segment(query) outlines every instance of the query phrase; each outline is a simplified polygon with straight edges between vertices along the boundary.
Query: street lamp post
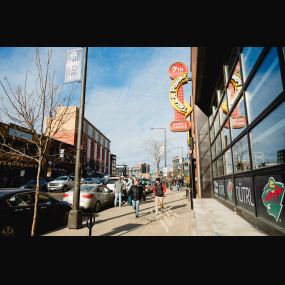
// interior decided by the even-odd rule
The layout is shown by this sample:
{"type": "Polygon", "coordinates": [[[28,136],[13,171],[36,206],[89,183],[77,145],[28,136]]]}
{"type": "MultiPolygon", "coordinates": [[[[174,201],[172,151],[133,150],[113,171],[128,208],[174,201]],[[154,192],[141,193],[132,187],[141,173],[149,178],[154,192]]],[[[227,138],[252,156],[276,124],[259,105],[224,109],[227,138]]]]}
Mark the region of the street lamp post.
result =
{"type": "Polygon", "coordinates": [[[81,93],[80,102],[79,117],[77,135],[76,155],[75,170],[75,181],[74,185],[73,204],[72,209],[69,214],[68,225],[68,229],[78,229],[82,227],[82,219],[81,212],[79,209],[80,187],[81,173],[81,167],[82,147],[83,127],[84,119],[85,97],[86,85],[87,65],[88,47],[84,47],[84,59],[83,76],[81,93]]]}
{"type": "Polygon", "coordinates": [[[164,129],[164,150],[165,164],[165,169],[167,167],[167,163],[166,150],[166,128],[151,128],[151,130],[158,129],[164,129]]]}

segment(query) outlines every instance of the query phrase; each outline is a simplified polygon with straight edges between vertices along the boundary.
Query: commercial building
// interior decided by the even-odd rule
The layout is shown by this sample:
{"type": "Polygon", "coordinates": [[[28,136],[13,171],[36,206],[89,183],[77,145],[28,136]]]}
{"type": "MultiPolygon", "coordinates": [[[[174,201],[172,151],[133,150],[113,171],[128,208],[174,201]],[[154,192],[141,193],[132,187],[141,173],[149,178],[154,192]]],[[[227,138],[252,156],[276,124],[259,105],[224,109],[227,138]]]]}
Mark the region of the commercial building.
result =
{"type": "Polygon", "coordinates": [[[284,47],[217,47],[213,48],[201,47],[193,47],[191,53],[192,89],[192,106],[194,106],[195,155],[197,159],[197,187],[200,197],[213,197],[251,222],[264,230],[273,234],[285,234],[285,211],[284,206],[285,162],[284,158],[285,142],[285,72],[284,47]]]}
{"type": "Polygon", "coordinates": [[[140,177],[149,178],[150,174],[150,165],[145,163],[140,163],[138,164],[137,164],[133,167],[131,168],[131,172],[130,170],[132,176],[140,178],[140,177]]]}
{"type": "MultiPolygon", "coordinates": [[[[97,173],[104,174],[110,174],[110,139],[99,130],[91,123],[84,117],[83,138],[83,166],[82,168],[84,176],[92,176],[97,173]]],[[[68,109],[68,120],[65,120],[60,129],[54,137],[58,140],[74,145],[76,145],[77,141],[77,130],[79,115],[79,108],[71,105],[68,109]]],[[[66,112],[66,107],[60,107],[57,111],[57,115],[64,111],[66,112]]]]}

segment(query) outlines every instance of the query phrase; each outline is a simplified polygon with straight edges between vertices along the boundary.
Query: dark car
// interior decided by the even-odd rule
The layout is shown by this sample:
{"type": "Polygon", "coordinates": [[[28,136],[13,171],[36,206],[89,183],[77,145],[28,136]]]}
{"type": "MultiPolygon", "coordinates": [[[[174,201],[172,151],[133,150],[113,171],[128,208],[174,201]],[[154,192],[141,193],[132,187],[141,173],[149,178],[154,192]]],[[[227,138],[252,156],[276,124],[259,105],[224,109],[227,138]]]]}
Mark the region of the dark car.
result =
{"type": "MultiPolygon", "coordinates": [[[[28,181],[19,188],[26,189],[36,189],[36,180],[34,179],[32,179],[28,181]]],[[[40,191],[44,192],[48,192],[48,181],[46,179],[40,178],[40,191]]]]}
{"type": "MultiPolygon", "coordinates": [[[[31,232],[34,210],[35,190],[25,189],[2,189],[0,191],[0,236],[28,236],[31,232]]],[[[67,224],[69,212],[71,208],[66,202],[57,200],[47,193],[39,192],[38,209],[38,215],[36,233],[38,234],[55,227],[67,224]]]]}

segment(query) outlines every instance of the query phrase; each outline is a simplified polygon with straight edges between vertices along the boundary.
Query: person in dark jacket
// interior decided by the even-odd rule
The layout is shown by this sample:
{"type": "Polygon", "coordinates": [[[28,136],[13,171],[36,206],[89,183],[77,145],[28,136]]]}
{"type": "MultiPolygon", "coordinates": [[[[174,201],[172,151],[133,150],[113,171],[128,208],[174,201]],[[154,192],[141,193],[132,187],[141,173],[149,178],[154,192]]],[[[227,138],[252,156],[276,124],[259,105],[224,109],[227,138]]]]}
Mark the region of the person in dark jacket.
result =
{"type": "Polygon", "coordinates": [[[161,209],[161,213],[163,213],[164,204],[163,203],[163,199],[165,195],[166,189],[165,183],[161,183],[160,178],[156,178],[156,182],[154,186],[153,187],[153,192],[155,196],[155,207],[156,215],[158,215],[158,207],[160,203],[161,209]]]}
{"type": "Polygon", "coordinates": [[[142,199],[143,191],[142,187],[139,185],[139,181],[136,179],[135,178],[134,185],[132,185],[129,191],[129,195],[131,196],[132,201],[132,205],[135,211],[135,215],[138,219],[139,215],[139,208],[140,200],[142,199]]]}

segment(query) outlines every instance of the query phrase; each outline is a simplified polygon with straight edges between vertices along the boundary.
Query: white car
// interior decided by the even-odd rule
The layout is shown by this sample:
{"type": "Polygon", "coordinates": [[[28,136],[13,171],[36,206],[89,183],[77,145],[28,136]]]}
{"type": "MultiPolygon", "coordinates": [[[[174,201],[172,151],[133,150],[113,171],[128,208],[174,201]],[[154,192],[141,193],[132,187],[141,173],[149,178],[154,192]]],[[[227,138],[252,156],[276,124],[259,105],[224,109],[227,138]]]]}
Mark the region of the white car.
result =
{"type": "Polygon", "coordinates": [[[71,189],[74,185],[74,176],[62,176],[58,177],[52,181],[51,180],[48,184],[48,190],[49,192],[56,191],[60,191],[65,192],[69,189],[71,189]]]}
{"type": "Polygon", "coordinates": [[[120,177],[109,177],[106,184],[108,188],[112,190],[114,193],[114,185],[116,181],[120,180],[120,177]]]}
{"type": "MultiPolygon", "coordinates": [[[[102,185],[94,184],[81,184],[80,187],[80,197],[79,206],[84,208],[85,209],[95,209],[96,212],[99,212],[102,206],[112,205],[114,202],[115,194],[107,187],[102,185]]],[[[71,206],[73,203],[73,196],[74,188],[71,189],[71,190],[65,193],[62,200],[68,202],[71,206]]]]}

